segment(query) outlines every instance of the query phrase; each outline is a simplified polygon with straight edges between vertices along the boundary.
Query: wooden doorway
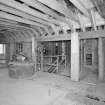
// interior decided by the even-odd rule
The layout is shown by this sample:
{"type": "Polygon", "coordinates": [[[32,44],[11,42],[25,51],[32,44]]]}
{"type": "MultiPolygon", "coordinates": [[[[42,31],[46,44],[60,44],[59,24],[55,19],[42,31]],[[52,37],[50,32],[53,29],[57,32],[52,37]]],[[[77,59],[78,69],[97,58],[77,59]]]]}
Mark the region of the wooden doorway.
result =
{"type": "Polygon", "coordinates": [[[90,82],[92,80],[93,81],[98,79],[98,39],[89,39],[85,40],[81,40],[80,43],[80,66],[81,64],[80,69],[80,80],[85,79],[85,80],[90,82]]]}

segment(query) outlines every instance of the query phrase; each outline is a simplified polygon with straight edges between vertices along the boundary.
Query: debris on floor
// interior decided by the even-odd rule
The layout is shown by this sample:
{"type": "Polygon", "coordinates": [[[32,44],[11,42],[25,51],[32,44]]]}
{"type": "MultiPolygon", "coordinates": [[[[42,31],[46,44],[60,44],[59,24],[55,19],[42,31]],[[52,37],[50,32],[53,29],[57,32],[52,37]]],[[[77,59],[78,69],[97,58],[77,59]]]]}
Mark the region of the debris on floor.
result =
{"type": "Polygon", "coordinates": [[[105,105],[105,85],[104,83],[95,85],[87,84],[81,81],[82,82],[74,82],[70,80],[70,78],[58,75],[42,72],[37,72],[33,77],[27,78],[14,79],[9,77],[8,75],[8,71],[7,69],[4,69],[0,70],[0,104],[3,105],[105,105]]]}

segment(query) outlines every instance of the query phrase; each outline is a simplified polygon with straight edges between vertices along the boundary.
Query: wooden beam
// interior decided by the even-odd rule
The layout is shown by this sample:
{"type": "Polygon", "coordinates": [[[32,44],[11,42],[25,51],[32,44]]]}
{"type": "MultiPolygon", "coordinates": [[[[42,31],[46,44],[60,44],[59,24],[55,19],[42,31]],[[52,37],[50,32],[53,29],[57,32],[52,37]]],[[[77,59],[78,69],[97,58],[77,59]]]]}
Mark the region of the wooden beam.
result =
{"type": "Polygon", "coordinates": [[[28,14],[24,12],[18,10],[5,5],[1,4],[0,5],[0,10],[14,14],[25,18],[31,20],[36,21],[40,23],[45,25],[49,25],[49,22],[47,22],[34,16],[28,14]]]}
{"type": "MultiPolygon", "coordinates": [[[[44,20],[48,22],[55,23],[53,24],[57,23],[53,20],[55,19],[52,19],[50,20],[49,16],[45,14],[43,14],[39,12],[36,10],[32,9],[26,5],[25,4],[21,4],[13,0],[5,0],[7,1],[3,0],[4,1],[0,0],[0,2],[6,5],[17,9],[18,10],[19,10],[31,15],[44,20]]],[[[64,21],[64,19],[60,19],[63,21],[64,21]]]]}
{"type": "Polygon", "coordinates": [[[33,25],[27,26],[25,26],[18,23],[17,21],[3,18],[1,19],[0,17],[0,23],[1,25],[5,25],[8,26],[6,25],[11,26],[23,29],[27,30],[31,30],[29,29],[34,28],[34,29],[37,28],[35,29],[39,28],[40,28],[40,27],[36,25],[32,26],[33,25]]]}
{"type": "Polygon", "coordinates": [[[97,31],[96,21],[95,17],[95,13],[93,9],[91,9],[90,12],[91,19],[90,17],[91,21],[91,23],[95,31],[96,29],[97,31]]]}
{"type": "Polygon", "coordinates": [[[2,29],[6,29],[14,31],[14,30],[17,31],[21,31],[19,32],[25,31],[27,30],[22,29],[18,27],[19,28],[11,26],[6,26],[5,24],[5,26],[0,24],[0,28],[2,29]]]}
{"type": "Polygon", "coordinates": [[[77,13],[78,17],[80,26],[83,32],[85,32],[86,31],[85,26],[82,20],[82,16],[79,12],[77,13]]]}
{"type": "MultiPolygon", "coordinates": [[[[36,8],[51,16],[54,17],[60,21],[62,21],[65,22],[65,18],[59,15],[51,9],[39,2],[38,0],[20,0],[22,1],[28,5],[32,6],[31,6],[36,8]]],[[[51,19],[50,21],[52,23],[54,20],[51,19]],[[52,20],[52,22],[51,21],[52,20]]],[[[60,22],[56,22],[56,24],[60,22]]],[[[50,19],[50,18],[49,18],[50,19]]],[[[54,23],[55,23],[55,22],[54,23]]]]}
{"type": "MultiPolygon", "coordinates": [[[[28,38],[29,40],[30,36],[25,32],[27,31],[22,31],[21,33],[25,40],[26,39],[28,38]]],[[[28,31],[29,31],[29,30],[28,29],[28,31]]]]}
{"type": "MultiPolygon", "coordinates": [[[[11,31],[15,35],[18,41],[19,39],[23,39],[23,37],[22,37],[21,33],[19,31],[11,31]]],[[[10,31],[10,30],[9,30],[10,31]]]]}
{"type": "Polygon", "coordinates": [[[85,16],[89,17],[89,15],[88,11],[85,7],[84,4],[83,6],[79,0],[68,0],[71,2],[82,12],[85,16]]]}
{"type": "Polygon", "coordinates": [[[103,81],[104,79],[104,62],[103,49],[102,38],[100,37],[98,41],[98,68],[99,72],[98,70],[98,76],[99,80],[103,81]]]}
{"type": "Polygon", "coordinates": [[[26,29],[28,30],[24,29],[26,30],[22,29],[20,28],[22,27],[18,27],[8,26],[2,26],[2,29],[8,29],[10,31],[14,31],[21,32],[24,37],[25,38],[23,39],[28,38],[30,37],[26,35],[25,32],[26,31],[32,31],[34,35],[36,35],[37,38],[38,36],[38,35],[35,30],[31,28],[32,29],[26,29]]]}
{"type": "MultiPolygon", "coordinates": [[[[36,30],[38,34],[38,37],[36,38],[40,37],[41,34],[42,36],[43,32],[40,27],[34,29],[36,30]]],[[[35,27],[32,28],[33,30],[34,28],[35,27]]]]}
{"type": "MultiPolygon", "coordinates": [[[[54,26],[54,24],[49,23],[49,24],[53,29],[53,31],[54,29],[56,34],[57,34],[56,30],[54,26]]],[[[50,36],[52,34],[46,29],[50,36]]],[[[36,29],[40,30],[40,29],[40,27],[36,27],[36,29]]],[[[40,31],[41,33],[42,35],[43,33],[44,32],[40,31]]],[[[10,10],[11,10],[11,9],[10,8],[10,10]]],[[[15,10],[14,11],[15,13],[15,10]]],[[[18,24],[18,23],[17,22],[17,24],[18,24]]]]}
{"type": "Polygon", "coordinates": [[[35,29],[31,29],[31,30],[36,38],[38,37],[38,33],[35,29]]]}
{"type": "Polygon", "coordinates": [[[11,36],[16,40],[18,40],[17,36],[11,31],[6,31],[7,33],[6,34],[10,33],[8,34],[11,36]]]}
{"type": "Polygon", "coordinates": [[[5,34],[11,33],[8,35],[10,35],[14,38],[16,42],[21,42],[22,41],[27,42],[31,42],[31,39],[27,38],[28,39],[19,38],[19,36],[20,34],[16,32],[11,31],[7,31],[9,32],[5,34]]]}
{"type": "MultiPolygon", "coordinates": [[[[92,39],[101,37],[105,37],[105,30],[98,30],[96,31],[84,32],[80,32],[79,35],[79,39],[92,39]]],[[[52,36],[54,35],[50,36],[46,36],[37,38],[37,41],[54,41],[67,40],[71,40],[71,35],[67,34],[62,34],[64,35],[57,35],[59,36],[56,35],[52,36]]]]}
{"type": "MultiPolygon", "coordinates": [[[[22,34],[21,32],[26,31],[26,30],[22,30],[21,28],[14,28],[14,27],[10,27],[10,26],[8,27],[8,26],[3,26],[1,27],[2,29],[7,29],[9,31],[17,32],[22,34]]],[[[27,38],[26,35],[25,36],[23,35],[20,36],[20,38],[23,38],[23,37],[21,37],[21,36],[24,36],[24,39],[25,39],[25,37],[27,38]]],[[[0,25],[1,26],[1,25],[0,25]]]]}
{"type": "MultiPolygon", "coordinates": [[[[92,0],[80,0],[78,1],[81,2],[82,6],[83,4],[85,8],[90,9],[95,7],[92,2],[92,0]]],[[[93,0],[94,1],[96,0],[93,0]]]]}
{"type": "Polygon", "coordinates": [[[7,1],[3,0],[0,0],[0,2],[9,6],[17,9],[25,12],[25,13],[32,14],[34,16],[36,16],[40,18],[46,17],[46,15],[44,15],[41,13],[30,8],[24,4],[21,4],[13,0],[5,0],[7,1]]]}
{"type": "Polygon", "coordinates": [[[0,23],[3,22],[13,24],[17,24],[18,22],[7,19],[3,18],[0,17],[0,23]]]}
{"type": "Polygon", "coordinates": [[[16,40],[16,36],[11,32],[9,31],[5,31],[5,33],[3,33],[9,37],[13,38],[14,42],[16,40]]]}
{"type": "Polygon", "coordinates": [[[4,21],[0,21],[0,25],[8,26],[9,27],[13,27],[23,31],[26,30],[30,30],[34,31],[34,34],[35,32],[38,38],[38,32],[36,30],[37,28],[41,28],[36,26],[34,28],[33,26],[31,27],[20,26],[19,24],[15,23],[9,23],[4,21]]]}
{"type": "MultiPolygon", "coordinates": [[[[32,16],[28,14],[27,14],[16,9],[14,9],[10,7],[0,4],[0,9],[3,11],[11,13],[25,18],[26,19],[30,20],[37,21],[42,24],[47,26],[47,25],[52,27],[53,24],[52,24],[41,19],[34,17],[36,16],[32,16]]],[[[57,23],[59,22],[55,21],[56,24],[59,24],[57,23]]],[[[47,32],[49,32],[48,29],[47,32]]],[[[43,9],[43,8],[42,7],[42,9],[43,9]]],[[[59,17],[60,17],[60,16],[59,15],[59,17]]],[[[48,20],[49,20],[49,19],[48,18],[48,20]]],[[[50,36],[50,33],[49,34],[50,36]]]]}
{"type": "Polygon", "coordinates": [[[65,6],[60,4],[60,3],[55,0],[37,0],[40,2],[55,10],[63,14],[68,18],[77,22],[78,22],[78,20],[76,16],[76,14],[75,16],[71,10],[66,8],[65,6]]]}
{"type": "Polygon", "coordinates": [[[84,32],[80,32],[79,34],[79,38],[82,39],[89,39],[94,38],[105,37],[105,30],[96,30],[98,31],[94,31],[84,32]]]}
{"type": "Polygon", "coordinates": [[[8,41],[10,41],[14,40],[14,38],[9,36],[9,34],[4,33],[5,36],[8,41]]]}
{"type": "Polygon", "coordinates": [[[40,37],[35,40],[40,41],[56,41],[67,40],[71,40],[71,36],[69,35],[53,35],[55,36],[51,35],[53,36],[48,36],[40,37]]]}
{"type": "Polygon", "coordinates": [[[40,34],[43,35],[43,32],[41,28],[37,28],[38,31],[39,29],[40,34]]]}
{"type": "Polygon", "coordinates": [[[0,10],[0,17],[3,18],[13,20],[19,22],[26,23],[32,25],[37,25],[37,26],[45,28],[45,26],[32,21],[28,20],[24,18],[18,17],[13,15],[7,14],[9,13],[1,12],[0,10]]]}
{"type": "Polygon", "coordinates": [[[19,17],[5,13],[6,12],[1,12],[0,10],[0,17],[3,18],[12,20],[20,22],[29,24],[35,26],[33,25],[37,26],[42,27],[47,31],[45,32],[49,33],[46,26],[40,24],[26,19],[24,18],[19,17]]]}

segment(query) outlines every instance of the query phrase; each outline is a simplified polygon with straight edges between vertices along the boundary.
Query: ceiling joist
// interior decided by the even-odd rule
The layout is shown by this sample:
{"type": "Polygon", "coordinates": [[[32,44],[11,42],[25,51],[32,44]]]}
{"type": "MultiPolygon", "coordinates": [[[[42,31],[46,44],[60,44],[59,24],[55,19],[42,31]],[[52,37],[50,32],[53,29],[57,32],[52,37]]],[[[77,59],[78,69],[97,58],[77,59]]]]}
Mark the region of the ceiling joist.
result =
{"type": "Polygon", "coordinates": [[[69,9],[68,9],[64,6],[60,4],[60,3],[55,0],[37,0],[40,2],[55,10],[59,12],[60,13],[61,13],[66,16],[66,17],[70,19],[78,22],[77,16],[69,9]]]}
{"type": "Polygon", "coordinates": [[[83,6],[80,0],[68,0],[71,2],[82,12],[85,16],[89,17],[89,15],[88,11],[85,7],[84,4],[83,6]]]}
{"type": "Polygon", "coordinates": [[[47,27],[44,26],[44,25],[31,21],[24,18],[19,17],[15,16],[12,15],[7,13],[3,12],[0,11],[0,17],[2,18],[9,19],[15,21],[24,23],[29,24],[33,26],[36,26],[44,28],[47,33],[49,33],[47,27]]]}
{"type": "Polygon", "coordinates": [[[34,31],[34,34],[37,35],[37,38],[39,34],[39,30],[37,33],[37,29],[41,29],[40,28],[35,26],[36,27],[30,27],[20,26],[20,25],[16,23],[17,24],[7,23],[9,22],[0,21],[0,25],[2,26],[6,26],[11,27],[15,29],[15,28],[21,31],[21,30],[24,31],[29,30],[30,31],[34,31]]]}
{"type": "MultiPolygon", "coordinates": [[[[52,19],[50,20],[49,16],[45,14],[43,14],[39,12],[38,11],[31,8],[24,4],[21,4],[13,0],[5,0],[7,1],[3,0],[4,1],[0,0],[0,2],[11,7],[15,8],[16,9],[24,12],[31,15],[44,20],[55,24],[57,23],[53,20],[55,19],[52,19]]],[[[65,20],[61,18],[61,21],[65,20]]],[[[60,20],[60,15],[59,18],[60,20]]]]}
{"type": "Polygon", "coordinates": [[[36,17],[23,12],[13,8],[7,6],[2,4],[0,4],[0,10],[13,14],[17,16],[19,16],[30,20],[39,22],[39,23],[47,26],[48,24],[49,26],[49,23],[38,18],[36,18],[36,17]]]}

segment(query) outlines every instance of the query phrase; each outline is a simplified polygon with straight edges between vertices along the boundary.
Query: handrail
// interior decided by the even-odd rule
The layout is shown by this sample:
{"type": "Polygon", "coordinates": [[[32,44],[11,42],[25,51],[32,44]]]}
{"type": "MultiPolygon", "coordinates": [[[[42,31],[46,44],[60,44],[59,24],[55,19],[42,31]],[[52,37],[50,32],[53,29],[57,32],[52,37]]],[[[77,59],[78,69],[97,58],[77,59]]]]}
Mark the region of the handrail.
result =
{"type": "Polygon", "coordinates": [[[52,68],[54,64],[58,63],[57,62],[57,60],[55,60],[55,63],[54,61],[53,65],[51,65],[48,69],[48,71],[52,68]]]}
{"type": "MultiPolygon", "coordinates": [[[[50,56],[42,56],[44,57],[40,59],[42,60],[43,59],[43,61],[40,63],[42,63],[41,66],[43,65],[43,66],[50,63],[49,67],[47,69],[48,72],[56,72],[54,71],[58,72],[59,68],[60,65],[61,67],[61,65],[64,61],[65,69],[66,67],[66,55],[53,55],[55,56],[52,55],[50,56]],[[48,60],[46,61],[46,59],[50,59],[48,60]],[[44,62],[45,61],[45,64],[44,62]],[[51,70],[50,71],[50,69],[51,69],[51,70]],[[45,60],[44,60],[44,59],[45,59],[45,60]]],[[[44,69],[43,68],[43,67],[40,68],[44,69]]]]}
{"type": "Polygon", "coordinates": [[[62,64],[64,60],[65,61],[67,59],[63,59],[63,61],[62,59],[60,63],[59,61],[59,64],[62,64]]]}

